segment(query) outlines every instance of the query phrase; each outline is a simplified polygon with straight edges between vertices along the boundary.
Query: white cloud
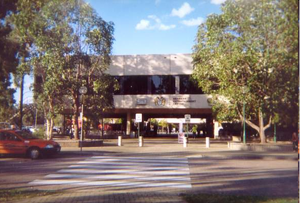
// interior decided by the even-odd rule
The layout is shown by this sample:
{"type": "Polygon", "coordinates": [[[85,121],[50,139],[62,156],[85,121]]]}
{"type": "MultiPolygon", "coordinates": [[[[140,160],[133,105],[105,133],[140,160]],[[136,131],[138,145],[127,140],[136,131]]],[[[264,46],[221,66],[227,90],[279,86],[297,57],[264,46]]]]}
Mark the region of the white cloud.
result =
{"type": "Polygon", "coordinates": [[[160,24],[158,28],[160,30],[168,30],[173,29],[177,26],[175,25],[168,25],[160,24]]]}
{"type": "Polygon", "coordinates": [[[136,26],[136,30],[150,30],[154,29],[163,30],[168,30],[173,29],[177,26],[175,25],[166,25],[161,22],[160,18],[154,15],[149,15],[148,18],[149,19],[153,21],[153,23],[151,26],[151,22],[148,20],[142,19],[136,26]]]}
{"type": "Polygon", "coordinates": [[[227,0],[211,0],[211,3],[214,4],[218,5],[223,3],[227,0]]]}
{"type": "Polygon", "coordinates": [[[161,22],[161,21],[157,16],[153,15],[149,15],[148,17],[149,19],[153,19],[156,23],[160,24],[161,22]]]}
{"type": "Polygon", "coordinates": [[[199,17],[195,19],[185,20],[181,21],[181,23],[187,26],[197,26],[204,22],[204,19],[200,17],[199,17]]]}
{"type": "Polygon", "coordinates": [[[150,21],[142,19],[136,26],[136,29],[139,30],[151,29],[150,26],[150,21]]]}
{"type": "Polygon", "coordinates": [[[174,9],[173,7],[172,11],[171,16],[179,16],[177,17],[182,18],[190,13],[195,9],[193,8],[189,5],[190,4],[186,2],[178,9],[174,9]]]}

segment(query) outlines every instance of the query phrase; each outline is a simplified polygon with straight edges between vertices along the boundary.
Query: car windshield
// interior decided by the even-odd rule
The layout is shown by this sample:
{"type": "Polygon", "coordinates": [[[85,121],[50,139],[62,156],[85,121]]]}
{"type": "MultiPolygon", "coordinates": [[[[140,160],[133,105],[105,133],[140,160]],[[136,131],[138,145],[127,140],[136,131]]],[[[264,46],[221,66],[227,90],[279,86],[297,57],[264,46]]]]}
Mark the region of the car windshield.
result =
{"type": "Polygon", "coordinates": [[[31,139],[39,139],[37,138],[30,133],[25,131],[16,131],[16,133],[24,139],[28,139],[26,140],[31,139]]]}

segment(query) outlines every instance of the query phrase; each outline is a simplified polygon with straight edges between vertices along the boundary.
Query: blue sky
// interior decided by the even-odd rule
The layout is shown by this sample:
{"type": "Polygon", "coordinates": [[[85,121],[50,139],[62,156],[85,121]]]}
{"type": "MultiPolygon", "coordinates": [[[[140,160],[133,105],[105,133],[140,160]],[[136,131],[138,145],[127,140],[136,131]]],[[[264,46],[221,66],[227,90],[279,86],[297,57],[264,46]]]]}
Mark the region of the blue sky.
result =
{"type": "MultiPolygon", "coordinates": [[[[195,38],[197,33],[198,25],[203,22],[209,14],[216,13],[220,13],[220,5],[226,0],[86,0],[97,12],[105,21],[113,21],[115,30],[114,35],[115,40],[113,46],[113,55],[151,54],[192,53],[192,48],[195,43],[195,38]]],[[[24,88],[24,103],[32,103],[32,93],[29,88],[33,80],[30,76],[26,76],[24,88]]],[[[15,100],[19,103],[19,88],[15,94],[15,100]]]]}
{"type": "Polygon", "coordinates": [[[105,21],[112,21],[115,25],[115,41],[113,47],[113,54],[117,55],[138,54],[159,54],[182,53],[191,53],[195,40],[198,25],[206,19],[207,15],[220,12],[220,4],[225,0],[86,0],[105,21]]]}

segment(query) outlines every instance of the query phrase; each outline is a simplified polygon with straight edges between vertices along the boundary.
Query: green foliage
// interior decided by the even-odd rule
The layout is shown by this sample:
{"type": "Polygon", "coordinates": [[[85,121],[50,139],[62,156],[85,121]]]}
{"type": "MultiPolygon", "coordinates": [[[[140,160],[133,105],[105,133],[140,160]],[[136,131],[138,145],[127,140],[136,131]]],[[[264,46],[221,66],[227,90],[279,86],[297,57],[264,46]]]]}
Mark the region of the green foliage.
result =
{"type": "Polygon", "coordinates": [[[41,127],[37,128],[35,132],[33,134],[34,136],[40,139],[44,139],[45,137],[45,131],[44,127],[41,127]]]}
{"type": "Polygon", "coordinates": [[[16,56],[18,49],[18,43],[10,36],[12,31],[11,25],[7,19],[12,13],[16,11],[16,5],[17,0],[1,0],[0,3],[0,48],[1,46],[0,53],[0,93],[1,91],[0,98],[0,121],[4,121],[8,119],[13,113],[13,105],[15,102],[13,98],[13,94],[15,93],[15,90],[11,88],[11,76],[16,72],[16,68],[18,64],[18,61],[16,56]]]}
{"type": "Polygon", "coordinates": [[[103,21],[90,6],[83,1],[77,0],[37,0],[31,1],[23,0],[19,0],[18,4],[20,11],[14,18],[15,24],[19,31],[20,35],[25,42],[31,41],[31,52],[30,64],[34,69],[35,75],[40,78],[40,83],[34,87],[35,95],[40,106],[44,108],[46,119],[55,119],[55,115],[62,112],[64,108],[72,106],[76,121],[79,114],[80,99],[79,90],[80,86],[85,86],[89,89],[85,99],[85,103],[88,111],[101,113],[104,110],[112,107],[112,91],[109,91],[114,84],[105,73],[110,63],[110,57],[113,40],[113,23],[103,21]],[[66,103],[65,98],[67,101],[67,105],[61,105],[66,103]]]}
{"type": "Polygon", "coordinates": [[[160,120],[158,124],[160,126],[164,128],[168,126],[168,124],[166,120],[160,120]]]}
{"type": "Polygon", "coordinates": [[[150,124],[154,125],[158,125],[158,121],[154,118],[151,118],[150,120],[150,124]]]}
{"type": "Polygon", "coordinates": [[[197,133],[198,125],[194,125],[192,128],[192,132],[195,133],[197,133]]]}
{"type": "Polygon", "coordinates": [[[280,122],[285,122],[297,124],[298,94],[298,4],[298,0],[286,0],[282,1],[272,0],[262,0],[259,4],[255,1],[241,0],[227,0],[222,6],[222,13],[219,15],[213,14],[209,16],[204,24],[200,25],[197,36],[197,43],[194,48],[193,61],[194,59],[195,70],[193,76],[205,93],[210,94],[215,116],[218,120],[231,120],[239,118],[238,112],[242,112],[243,101],[246,103],[246,114],[249,121],[258,121],[259,117],[259,112],[262,111],[265,119],[272,115],[276,114],[280,115],[280,122]],[[243,93],[244,87],[247,87],[247,91],[243,93]]]}

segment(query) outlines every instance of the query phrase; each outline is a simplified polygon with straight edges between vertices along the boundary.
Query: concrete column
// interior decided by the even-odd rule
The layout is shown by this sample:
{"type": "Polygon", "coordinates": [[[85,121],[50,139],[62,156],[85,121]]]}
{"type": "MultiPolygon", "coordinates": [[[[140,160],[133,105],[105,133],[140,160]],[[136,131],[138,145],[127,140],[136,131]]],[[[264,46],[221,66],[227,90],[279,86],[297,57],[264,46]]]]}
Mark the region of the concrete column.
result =
{"type": "Polygon", "coordinates": [[[131,113],[129,112],[127,112],[127,116],[126,129],[126,135],[130,135],[131,131],[131,118],[132,120],[131,113]]]}

